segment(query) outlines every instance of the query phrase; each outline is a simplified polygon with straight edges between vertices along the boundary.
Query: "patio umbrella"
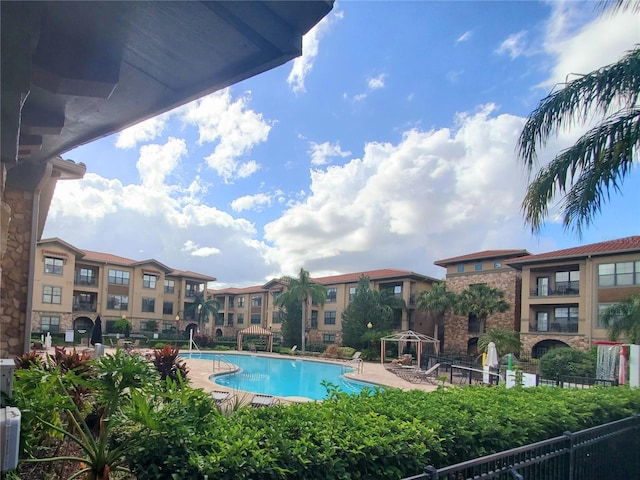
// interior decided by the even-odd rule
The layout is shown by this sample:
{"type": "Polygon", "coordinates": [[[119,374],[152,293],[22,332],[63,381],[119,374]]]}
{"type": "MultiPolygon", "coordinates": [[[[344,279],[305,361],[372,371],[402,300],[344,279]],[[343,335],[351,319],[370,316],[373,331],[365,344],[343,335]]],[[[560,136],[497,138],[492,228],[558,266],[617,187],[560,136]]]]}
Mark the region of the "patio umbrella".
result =
{"type": "Polygon", "coordinates": [[[493,369],[497,369],[499,365],[499,361],[496,346],[494,342],[489,342],[487,349],[487,354],[485,362],[485,365],[493,369]]]}
{"type": "Polygon", "coordinates": [[[128,323],[125,328],[124,334],[125,338],[129,338],[130,336],[130,326],[128,323]]]}
{"type": "Polygon", "coordinates": [[[102,325],[100,316],[97,316],[91,335],[90,341],[91,345],[95,345],[97,343],[103,344],[102,325]]]}

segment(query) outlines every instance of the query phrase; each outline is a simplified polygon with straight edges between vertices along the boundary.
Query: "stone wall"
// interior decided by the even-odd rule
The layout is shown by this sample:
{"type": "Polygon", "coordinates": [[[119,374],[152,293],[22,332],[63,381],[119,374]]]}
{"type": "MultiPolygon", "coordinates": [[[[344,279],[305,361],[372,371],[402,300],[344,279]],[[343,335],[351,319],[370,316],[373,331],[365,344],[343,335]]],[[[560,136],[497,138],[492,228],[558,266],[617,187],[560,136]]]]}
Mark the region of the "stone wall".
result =
{"type": "MultiPolygon", "coordinates": [[[[499,289],[505,292],[504,300],[511,306],[506,312],[490,315],[487,320],[486,329],[519,330],[520,321],[521,283],[521,276],[519,271],[512,269],[505,269],[498,271],[473,273],[448,276],[446,280],[447,289],[458,294],[473,284],[486,284],[491,287],[499,289]]],[[[468,318],[448,312],[445,321],[444,343],[443,350],[447,352],[466,352],[469,340],[479,337],[482,333],[468,333],[468,318]]]]}
{"type": "MultiPolygon", "coordinates": [[[[6,241],[6,250],[1,260],[1,267],[0,316],[0,358],[9,358],[24,353],[24,343],[29,277],[29,268],[32,218],[34,193],[5,187],[3,201],[6,205],[3,209],[3,215],[8,207],[12,218],[7,222],[6,241]]],[[[5,220],[2,224],[4,229],[5,220]]]]}
{"type": "Polygon", "coordinates": [[[522,354],[528,356],[532,355],[532,350],[535,345],[546,340],[556,340],[564,343],[571,347],[583,350],[589,350],[590,346],[588,337],[581,335],[551,334],[546,335],[521,333],[521,341],[523,346],[522,350],[522,354]]]}

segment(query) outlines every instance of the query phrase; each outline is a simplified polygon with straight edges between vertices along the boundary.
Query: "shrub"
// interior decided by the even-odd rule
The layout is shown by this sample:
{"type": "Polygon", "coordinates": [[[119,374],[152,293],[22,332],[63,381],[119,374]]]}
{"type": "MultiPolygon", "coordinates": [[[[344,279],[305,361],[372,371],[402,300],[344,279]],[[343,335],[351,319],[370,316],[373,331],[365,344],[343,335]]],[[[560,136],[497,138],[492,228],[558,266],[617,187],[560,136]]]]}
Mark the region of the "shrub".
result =
{"type": "Polygon", "coordinates": [[[213,349],[213,350],[220,351],[227,351],[231,350],[231,348],[227,346],[223,345],[216,345],[213,349]]]}
{"type": "Polygon", "coordinates": [[[154,350],[154,355],[153,364],[159,373],[162,380],[169,378],[175,382],[187,379],[188,370],[184,361],[178,358],[179,350],[168,345],[165,345],[162,349],[154,350]]]}
{"type": "Polygon", "coordinates": [[[539,361],[539,367],[540,375],[544,378],[555,379],[560,376],[595,377],[596,371],[596,358],[592,353],[572,348],[554,348],[541,357],[539,361]]]}
{"type": "MultiPolygon", "coordinates": [[[[325,350],[329,347],[325,344],[315,344],[311,343],[306,346],[306,350],[309,352],[315,352],[320,353],[325,352],[325,350]]],[[[297,348],[300,350],[300,347],[297,348]]]]}
{"type": "Polygon", "coordinates": [[[338,349],[340,358],[352,358],[355,353],[355,348],[349,347],[339,347],[338,349]]]}
{"type": "Polygon", "coordinates": [[[324,352],[323,355],[324,356],[328,358],[338,358],[340,355],[339,347],[336,345],[329,345],[324,352]]]}

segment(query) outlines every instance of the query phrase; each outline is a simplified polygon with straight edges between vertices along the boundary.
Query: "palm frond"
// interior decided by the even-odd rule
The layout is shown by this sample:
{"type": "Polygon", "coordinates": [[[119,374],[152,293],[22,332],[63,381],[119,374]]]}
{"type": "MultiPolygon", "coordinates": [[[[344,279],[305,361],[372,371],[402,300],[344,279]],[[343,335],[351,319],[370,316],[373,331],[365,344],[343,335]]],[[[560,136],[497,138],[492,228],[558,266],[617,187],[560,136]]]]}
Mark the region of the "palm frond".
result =
{"type": "Polygon", "coordinates": [[[532,169],[537,159],[537,148],[545,145],[549,137],[561,129],[586,120],[593,114],[606,114],[612,106],[620,102],[623,108],[633,108],[636,104],[640,90],[640,46],[636,46],[619,61],[571,81],[563,88],[549,95],[541,101],[539,106],[529,117],[518,139],[518,154],[527,169],[532,169]]]}
{"type": "Polygon", "coordinates": [[[530,224],[534,233],[538,232],[548,213],[548,205],[557,194],[564,195],[562,208],[564,228],[572,228],[580,235],[584,226],[589,226],[594,217],[600,210],[603,203],[609,199],[611,191],[619,191],[623,180],[631,170],[640,142],[640,108],[626,110],[595,127],[584,135],[571,147],[564,151],[542,169],[530,184],[522,204],[526,223],[530,224]]]}

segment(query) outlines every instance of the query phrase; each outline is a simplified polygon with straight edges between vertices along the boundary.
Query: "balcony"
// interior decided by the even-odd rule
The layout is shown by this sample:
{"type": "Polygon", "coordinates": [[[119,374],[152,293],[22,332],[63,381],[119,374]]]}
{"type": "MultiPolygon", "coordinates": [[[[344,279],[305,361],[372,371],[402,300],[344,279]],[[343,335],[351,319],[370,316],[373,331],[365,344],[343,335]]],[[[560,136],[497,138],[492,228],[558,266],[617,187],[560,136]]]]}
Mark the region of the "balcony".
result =
{"type": "Polygon", "coordinates": [[[569,321],[555,322],[551,322],[538,324],[534,322],[529,323],[529,333],[578,333],[578,319],[570,319],[569,321]]]}
{"type": "Polygon", "coordinates": [[[564,296],[575,296],[580,294],[579,283],[577,282],[569,282],[565,283],[559,283],[554,286],[556,287],[539,287],[535,289],[530,291],[530,296],[533,297],[564,296]]]}
{"type": "Polygon", "coordinates": [[[76,312],[95,312],[98,310],[97,309],[96,305],[92,302],[78,302],[73,304],[73,311],[76,312]]]}

